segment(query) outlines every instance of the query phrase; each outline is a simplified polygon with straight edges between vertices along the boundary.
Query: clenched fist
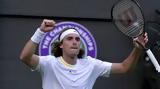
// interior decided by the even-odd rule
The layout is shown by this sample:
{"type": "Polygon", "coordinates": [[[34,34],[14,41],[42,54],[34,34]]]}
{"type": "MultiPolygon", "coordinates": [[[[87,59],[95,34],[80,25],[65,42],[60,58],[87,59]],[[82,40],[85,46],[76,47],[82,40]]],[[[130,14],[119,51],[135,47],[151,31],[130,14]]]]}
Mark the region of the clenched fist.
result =
{"type": "Polygon", "coordinates": [[[50,31],[54,28],[55,24],[55,21],[53,20],[44,19],[43,22],[42,22],[40,27],[41,31],[45,32],[49,32],[50,31]]]}

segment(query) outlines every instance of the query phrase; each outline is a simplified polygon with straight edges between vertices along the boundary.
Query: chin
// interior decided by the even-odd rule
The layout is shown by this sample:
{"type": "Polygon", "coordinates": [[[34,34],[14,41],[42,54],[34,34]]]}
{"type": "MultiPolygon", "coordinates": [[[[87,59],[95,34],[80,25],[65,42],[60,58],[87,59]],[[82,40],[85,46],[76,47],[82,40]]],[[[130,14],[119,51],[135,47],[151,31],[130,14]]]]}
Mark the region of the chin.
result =
{"type": "Polygon", "coordinates": [[[78,52],[74,52],[70,54],[73,56],[76,56],[80,53],[78,52]]]}

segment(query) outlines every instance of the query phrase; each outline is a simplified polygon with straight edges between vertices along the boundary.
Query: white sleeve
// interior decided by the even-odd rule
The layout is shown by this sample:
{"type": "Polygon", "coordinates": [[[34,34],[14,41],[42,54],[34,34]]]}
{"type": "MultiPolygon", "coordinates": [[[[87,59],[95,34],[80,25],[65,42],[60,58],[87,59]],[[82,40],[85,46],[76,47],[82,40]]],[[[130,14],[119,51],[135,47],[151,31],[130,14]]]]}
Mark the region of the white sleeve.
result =
{"type": "Polygon", "coordinates": [[[90,60],[91,58],[93,65],[94,63],[94,73],[95,73],[99,76],[109,77],[111,70],[112,63],[103,61],[93,58],[90,57],[90,60]]]}
{"type": "Polygon", "coordinates": [[[101,64],[105,67],[103,71],[100,76],[109,77],[110,73],[111,73],[111,69],[112,63],[108,62],[104,62],[101,64]]]}
{"type": "Polygon", "coordinates": [[[45,67],[45,65],[46,67],[48,63],[52,58],[53,57],[49,55],[47,56],[37,56],[39,57],[39,61],[37,67],[34,69],[38,71],[43,71],[45,67]]]}

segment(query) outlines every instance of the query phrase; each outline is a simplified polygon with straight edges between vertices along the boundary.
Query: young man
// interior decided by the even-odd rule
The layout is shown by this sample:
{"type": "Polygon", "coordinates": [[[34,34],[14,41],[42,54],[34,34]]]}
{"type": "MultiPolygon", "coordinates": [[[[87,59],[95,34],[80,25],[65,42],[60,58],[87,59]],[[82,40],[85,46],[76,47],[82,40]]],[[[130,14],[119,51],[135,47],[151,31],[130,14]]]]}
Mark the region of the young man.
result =
{"type": "Polygon", "coordinates": [[[45,56],[39,56],[34,54],[35,51],[37,46],[42,38],[46,32],[50,31],[55,25],[55,22],[52,20],[48,20],[44,19],[41,25],[35,33],[27,43],[22,51],[21,56],[20,54],[20,59],[31,68],[34,70],[36,70],[40,71],[42,77],[43,89],[92,89],[93,86],[96,80],[99,76],[108,76],[111,74],[119,74],[126,73],[131,68],[133,64],[135,64],[142,50],[142,49],[135,41],[137,41],[143,45],[144,46],[147,42],[148,41],[147,34],[144,35],[146,36],[139,36],[138,38],[134,39],[134,41],[135,46],[133,50],[130,54],[123,62],[119,63],[115,63],[105,62],[88,56],[86,57],[82,57],[80,50],[80,44],[81,44],[80,40],[80,36],[78,32],[75,29],[71,28],[66,29],[60,34],[59,39],[59,44],[55,46],[57,47],[55,48],[60,48],[54,50],[56,56],[51,55],[45,56]]]}

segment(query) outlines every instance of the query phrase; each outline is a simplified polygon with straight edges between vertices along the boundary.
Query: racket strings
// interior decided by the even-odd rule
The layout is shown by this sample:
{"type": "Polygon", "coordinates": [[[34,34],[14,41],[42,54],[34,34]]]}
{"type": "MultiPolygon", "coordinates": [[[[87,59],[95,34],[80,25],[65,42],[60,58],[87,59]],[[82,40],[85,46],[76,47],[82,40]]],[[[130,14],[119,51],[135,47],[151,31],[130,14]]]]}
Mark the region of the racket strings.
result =
{"type": "Polygon", "coordinates": [[[113,19],[115,23],[115,24],[119,29],[122,32],[127,35],[131,37],[135,37],[139,35],[143,32],[144,20],[142,19],[144,19],[140,8],[136,3],[131,0],[122,0],[118,3],[114,5],[116,6],[113,7],[112,13],[113,19]]]}
{"type": "Polygon", "coordinates": [[[139,18],[141,19],[139,19],[127,28],[126,27],[126,32],[125,32],[128,36],[132,36],[131,37],[140,35],[143,31],[142,32],[144,24],[143,19],[139,18]],[[127,29],[128,29],[128,30],[127,31],[127,29]]]}

